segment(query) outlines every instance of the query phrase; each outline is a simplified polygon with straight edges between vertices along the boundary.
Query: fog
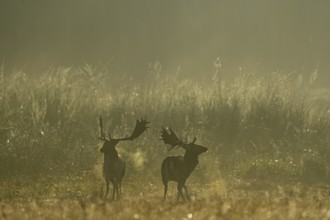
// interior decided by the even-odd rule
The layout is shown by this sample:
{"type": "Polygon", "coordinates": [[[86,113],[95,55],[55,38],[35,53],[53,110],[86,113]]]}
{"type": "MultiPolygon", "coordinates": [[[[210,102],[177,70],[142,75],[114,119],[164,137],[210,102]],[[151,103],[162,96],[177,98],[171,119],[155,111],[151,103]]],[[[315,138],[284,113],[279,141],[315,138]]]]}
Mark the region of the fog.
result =
{"type": "Polygon", "coordinates": [[[37,72],[42,71],[52,66],[78,66],[86,63],[94,65],[104,65],[118,72],[137,78],[144,76],[148,71],[148,64],[157,62],[161,63],[164,73],[179,71],[185,76],[201,78],[212,73],[214,60],[219,57],[222,63],[223,73],[229,77],[244,69],[266,74],[276,71],[309,73],[317,69],[319,76],[316,82],[319,86],[328,87],[330,77],[328,73],[330,69],[330,0],[278,0],[274,1],[256,0],[209,0],[205,1],[191,0],[136,0],[132,1],[96,0],[0,0],[0,58],[6,70],[19,69],[37,72]]]}

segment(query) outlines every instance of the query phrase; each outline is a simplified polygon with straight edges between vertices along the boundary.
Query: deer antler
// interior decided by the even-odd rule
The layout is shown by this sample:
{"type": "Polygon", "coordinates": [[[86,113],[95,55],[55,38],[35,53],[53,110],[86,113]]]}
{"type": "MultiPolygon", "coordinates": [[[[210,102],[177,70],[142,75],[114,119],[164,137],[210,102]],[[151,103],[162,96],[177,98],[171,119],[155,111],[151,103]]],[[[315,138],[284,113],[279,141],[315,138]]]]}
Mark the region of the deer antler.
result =
{"type": "MultiPolygon", "coordinates": [[[[108,140],[105,138],[105,134],[103,130],[103,123],[101,115],[100,116],[99,120],[100,124],[100,137],[98,137],[98,139],[106,141],[104,140],[108,140]]],[[[111,138],[109,133],[109,135],[110,140],[111,138]]]]}
{"type": "Polygon", "coordinates": [[[100,115],[100,134],[101,136],[97,138],[104,141],[110,140],[119,141],[129,140],[133,140],[141,135],[148,127],[146,125],[149,123],[145,117],[145,119],[141,118],[141,120],[136,120],[136,125],[132,133],[129,137],[121,138],[117,139],[113,138],[112,139],[110,133],[108,134],[109,138],[110,139],[106,139],[105,134],[103,130],[103,125],[102,118],[100,115]]]}
{"type": "Polygon", "coordinates": [[[165,144],[168,144],[172,146],[169,150],[170,150],[177,146],[180,146],[184,144],[181,139],[178,138],[176,134],[175,134],[171,128],[168,128],[169,132],[163,127],[162,126],[161,136],[161,140],[163,140],[165,144]]]}
{"type": "Polygon", "coordinates": [[[145,117],[145,119],[141,118],[141,120],[136,120],[136,125],[130,137],[121,139],[124,140],[133,140],[138,137],[148,128],[150,128],[146,126],[146,125],[151,122],[148,122],[145,117]]]}

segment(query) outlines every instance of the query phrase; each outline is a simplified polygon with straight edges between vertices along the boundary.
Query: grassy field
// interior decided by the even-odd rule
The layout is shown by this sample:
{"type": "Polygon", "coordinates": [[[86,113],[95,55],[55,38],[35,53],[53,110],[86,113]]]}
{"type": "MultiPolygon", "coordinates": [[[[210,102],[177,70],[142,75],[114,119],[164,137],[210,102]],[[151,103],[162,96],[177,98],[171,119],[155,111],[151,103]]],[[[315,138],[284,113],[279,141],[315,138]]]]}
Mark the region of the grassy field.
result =
{"type": "Polygon", "coordinates": [[[0,202],[0,213],[1,219],[330,219],[330,203],[329,186],[303,186],[299,184],[294,186],[276,186],[270,182],[259,189],[254,189],[230,186],[223,181],[206,184],[189,184],[189,188],[192,192],[192,202],[175,202],[176,193],[174,184],[171,185],[170,196],[166,202],[162,202],[162,189],[159,182],[136,183],[125,180],[123,196],[119,201],[102,200],[98,188],[102,185],[92,181],[93,177],[82,176],[63,180],[57,179],[37,180],[38,184],[20,182],[21,186],[16,185],[2,188],[2,194],[12,190],[12,195],[0,202]]]}
{"type": "Polygon", "coordinates": [[[244,183],[233,180],[223,179],[215,182],[204,184],[196,184],[189,181],[188,187],[192,193],[192,202],[176,202],[175,184],[170,185],[169,199],[162,203],[162,188],[160,182],[155,179],[143,182],[132,179],[125,179],[122,199],[118,201],[104,200],[101,195],[101,181],[92,173],[84,173],[79,176],[72,177],[52,177],[48,176],[33,180],[21,180],[17,178],[9,184],[2,182],[1,187],[1,195],[5,197],[0,203],[0,213],[2,219],[330,219],[330,188],[325,184],[321,185],[305,186],[301,184],[291,185],[281,185],[269,182],[260,183],[244,183]],[[250,184],[256,184],[253,188],[250,184]]]}
{"type": "Polygon", "coordinates": [[[9,219],[206,219],[330,219],[330,120],[328,90],[313,90],[316,73],[307,75],[275,73],[266,77],[255,73],[242,73],[234,82],[227,82],[222,78],[220,64],[215,63],[215,70],[208,80],[202,82],[184,78],[179,75],[163,74],[159,65],[152,66],[145,80],[134,80],[100,67],[83,66],[79,68],[53,68],[39,75],[33,75],[19,71],[8,73],[0,70],[0,218],[9,219]],[[178,135],[191,140],[196,135],[198,144],[208,147],[209,152],[200,156],[200,163],[186,183],[194,200],[188,203],[176,203],[176,184],[170,184],[170,197],[165,203],[161,202],[163,192],[160,175],[160,166],[162,159],[171,154],[183,154],[182,149],[171,151],[159,140],[160,129],[163,125],[172,127],[178,135]],[[119,143],[117,149],[127,163],[127,172],[123,184],[123,198],[119,201],[103,200],[102,155],[98,150],[103,143],[96,138],[99,134],[98,115],[104,118],[105,128],[114,136],[125,136],[132,131],[136,118],[145,117],[151,122],[151,128],[135,141],[119,143]]]}
{"type": "Polygon", "coordinates": [[[10,203],[1,204],[2,208],[2,219],[330,219],[330,210],[324,205],[329,205],[329,201],[325,202],[320,202],[318,198],[312,197],[314,199],[293,198],[279,197],[270,199],[270,196],[256,195],[246,195],[246,197],[238,197],[227,199],[209,200],[211,199],[200,199],[188,204],[166,203],[162,204],[155,197],[149,196],[141,198],[123,199],[119,202],[114,203],[110,203],[102,201],[92,202],[83,202],[76,200],[50,200],[22,202],[10,203]]]}

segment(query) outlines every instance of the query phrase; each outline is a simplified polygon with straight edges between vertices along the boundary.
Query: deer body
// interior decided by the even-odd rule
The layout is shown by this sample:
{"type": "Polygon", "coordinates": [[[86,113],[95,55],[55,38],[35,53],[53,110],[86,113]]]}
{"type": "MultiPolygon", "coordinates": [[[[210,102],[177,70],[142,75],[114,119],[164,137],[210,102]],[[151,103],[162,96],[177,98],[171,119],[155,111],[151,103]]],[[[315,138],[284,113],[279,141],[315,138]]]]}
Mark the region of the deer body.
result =
{"type": "Polygon", "coordinates": [[[176,146],[179,146],[186,150],[184,156],[170,156],[164,159],[162,163],[161,170],[162,179],[164,187],[164,202],[167,194],[168,186],[168,181],[174,181],[178,183],[177,188],[178,192],[177,201],[179,201],[180,197],[185,201],[182,191],[182,187],[185,190],[187,199],[190,200],[186,185],[185,184],[187,179],[196,167],[199,162],[198,159],[198,155],[209,150],[205,147],[201,146],[194,143],[196,139],[192,142],[187,144],[178,139],[171,129],[169,134],[164,128],[163,130],[162,137],[165,143],[173,145],[171,149],[176,146]]]}
{"type": "Polygon", "coordinates": [[[103,175],[105,179],[106,187],[106,198],[108,195],[110,182],[112,183],[113,187],[113,191],[112,198],[114,199],[116,194],[117,195],[117,199],[119,198],[121,191],[121,183],[126,171],[126,164],[123,160],[118,154],[115,148],[115,145],[119,142],[115,143],[114,142],[116,141],[106,141],[103,145],[103,147],[99,150],[104,154],[103,175]]]}
{"type": "Polygon", "coordinates": [[[113,188],[112,199],[114,200],[116,194],[118,200],[121,193],[121,183],[126,171],[126,164],[122,158],[119,155],[115,147],[120,141],[133,140],[142,134],[148,127],[146,127],[147,122],[146,119],[141,119],[141,121],[137,120],[135,128],[133,132],[130,137],[128,137],[117,139],[111,138],[109,133],[109,139],[105,138],[105,135],[103,131],[103,125],[101,115],[100,117],[100,121],[101,137],[98,138],[105,142],[100,150],[104,155],[103,171],[103,175],[105,180],[106,188],[106,193],[105,198],[107,198],[109,191],[109,186],[111,181],[113,188]]]}

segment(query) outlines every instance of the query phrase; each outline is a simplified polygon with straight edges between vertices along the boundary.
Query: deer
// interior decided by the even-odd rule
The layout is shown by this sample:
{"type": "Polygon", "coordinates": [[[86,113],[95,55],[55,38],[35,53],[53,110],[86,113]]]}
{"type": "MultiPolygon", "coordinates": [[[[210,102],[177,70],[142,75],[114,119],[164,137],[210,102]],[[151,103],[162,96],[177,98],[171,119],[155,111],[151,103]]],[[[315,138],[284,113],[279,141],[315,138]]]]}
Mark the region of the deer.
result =
{"type": "Polygon", "coordinates": [[[163,160],[161,167],[161,172],[162,180],[164,187],[164,194],[163,201],[165,201],[167,193],[168,187],[168,182],[173,181],[177,182],[177,192],[178,190],[177,198],[177,202],[179,202],[180,196],[184,202],[186,201],[184,197],[182,191],[182,187],[185,191],[188,202],[190,199],[186,185],[186,181],[195,168],[199,162],[198,160],[198,156],[203,153],[208,151],[208,148],[200,145],[195,144],[196,137],[194,137],[193,141],[189,143],[185,142],[178,138],[171,128],[165,129],[163,126],[160,139],[166,144],[172,145],[169,151],[176,147],[178,148],[180,147],[185,150],[184,156],[169,156],[163,160]]]}
{"type": "Polygon", "coordinates": [[[121,141],[132,141],[141,135],[149,127],[145,126],[149,123],[146,119],[136,120],[136,125],[131,135],[123,138],[112,138],[109,132],[107,139],[103,130],[103,125],[102,118],[100,115],[100,137],[97,138],[105,142],[103,144],[99,151],[104,154],[103,175],[105,180],[106,188],[105,198],[108,197],[110,181],[112,183],[113,187],[112,200],[115,200],[115,194],[118,200],[121,194],[121,183],[126,171],[126,164],[124,160],[120,157],[116,149],[116,145],[121,141]]]}

